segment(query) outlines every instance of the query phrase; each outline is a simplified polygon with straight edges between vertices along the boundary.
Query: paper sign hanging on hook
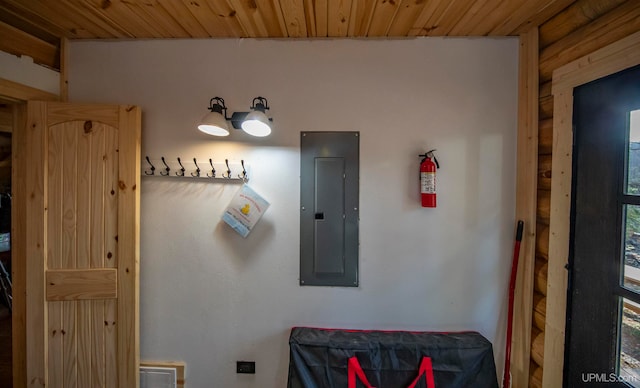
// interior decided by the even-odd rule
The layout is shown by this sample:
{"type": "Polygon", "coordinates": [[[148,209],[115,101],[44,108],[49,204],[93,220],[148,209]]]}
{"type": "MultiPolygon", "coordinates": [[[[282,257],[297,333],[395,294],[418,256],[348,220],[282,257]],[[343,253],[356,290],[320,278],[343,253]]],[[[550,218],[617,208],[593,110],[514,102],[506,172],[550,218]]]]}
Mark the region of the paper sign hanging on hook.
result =
{"type": "Polygon", "coordinates": [[[263,197],[258,194],[245,183],[238,191],[229,204],[222,217],[224,221],[243,237],[246,237],[270,205],[263,197]]]}

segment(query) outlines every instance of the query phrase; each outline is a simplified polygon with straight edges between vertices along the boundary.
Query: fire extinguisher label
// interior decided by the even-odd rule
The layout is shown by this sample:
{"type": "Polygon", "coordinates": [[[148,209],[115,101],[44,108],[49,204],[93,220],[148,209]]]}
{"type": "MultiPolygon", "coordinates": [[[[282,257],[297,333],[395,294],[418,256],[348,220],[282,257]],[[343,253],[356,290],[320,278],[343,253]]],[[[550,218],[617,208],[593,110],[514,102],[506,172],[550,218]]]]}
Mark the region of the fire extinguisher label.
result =
{"type": "Polygon", "coordinates": [[[436,194],[436,183],[435,172],[421,172],[421,194],[436,194]]]}

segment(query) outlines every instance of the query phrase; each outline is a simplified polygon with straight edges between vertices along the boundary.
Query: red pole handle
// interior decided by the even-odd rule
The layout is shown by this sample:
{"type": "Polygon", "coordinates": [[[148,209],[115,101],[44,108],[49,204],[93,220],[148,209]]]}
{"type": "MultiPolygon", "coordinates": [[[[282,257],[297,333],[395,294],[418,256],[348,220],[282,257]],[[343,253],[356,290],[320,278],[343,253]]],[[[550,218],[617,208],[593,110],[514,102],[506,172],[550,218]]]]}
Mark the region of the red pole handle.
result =
{"type": "Polygon", "coordinates": [[[510,369],[511,347],[512,336],[513,314],[514,297],[520,247],[522,239],[524,224],[522,220],[518,220],[517,225],[516,237],[514,247],[513,257],[509,287],[509,293],[507,331],[506,340],[505,363],[503,375],[503,383],[502,388],[509,388],[510,384],[510,369]]]}

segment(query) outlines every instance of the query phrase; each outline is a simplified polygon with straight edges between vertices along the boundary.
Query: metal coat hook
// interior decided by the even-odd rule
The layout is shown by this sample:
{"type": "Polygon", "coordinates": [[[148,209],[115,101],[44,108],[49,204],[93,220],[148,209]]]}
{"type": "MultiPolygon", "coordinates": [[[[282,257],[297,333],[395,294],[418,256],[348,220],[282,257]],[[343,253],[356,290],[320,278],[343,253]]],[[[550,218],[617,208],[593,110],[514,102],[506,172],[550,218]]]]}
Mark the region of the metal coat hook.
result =
{"type": "Polygon", "coordinates": [[[200,177],[200,173],[201,171],[198,165],[197,164],[196,158],[193,158],[194,163],[196,167],[196,169],[195,174],[193,171],[191,174],[192,177],[200,177]]]}
{"type": "Polygon", "coordinates": [[[176,176],[178,176],[183,177],[185,174],[185,169],[181,162],[181,160],[179,156],[177,159],[178,163],[180,166],[181,167],[179,171],[177,173],[176,171],[176,176]]]}
{"type": "Polygon", "coordinates": [[[147,156],[145,157],[147,162],[150,166],[150,172],[146,170],[144,171],[145,175],[155,175],[155,167],[150,161],[149,157],[147,156]]]}
{"type": "Polygon", "coordinates": [[[160,171],[162,172],[159,173],[163,176],[168,176],[170,173],[170,168],[167,164],[164,157],[161,157],[162,163],[164,164],[165,168],[165,172],[160,171]]]}
{"type": "Polygon", "coordinates": [[[227,167],[227,169],[226,176],[223,172],[222,176],[227,179],[231,179],[231,168],[230,170],[228,159],[225,159],[225,163],[227,167]]]}
{"type": "Polygon", "coordinates": [[[211,176],[208,172],[207,175],[207,176],[211,178],[215,178],[216,174],[216,171],[213,165],[212,159],[210,157],[209,161],[212,169],[211,170],[211,176]]]}
{"type": "Polygon", "coordinates": [[[242,173],[240,174],[238,174],[238,178],[242,179],[243,181],[247,181],[248,179],[248,178],[244,163],[244,160],[241,160],[242,169],[242,173]]]}

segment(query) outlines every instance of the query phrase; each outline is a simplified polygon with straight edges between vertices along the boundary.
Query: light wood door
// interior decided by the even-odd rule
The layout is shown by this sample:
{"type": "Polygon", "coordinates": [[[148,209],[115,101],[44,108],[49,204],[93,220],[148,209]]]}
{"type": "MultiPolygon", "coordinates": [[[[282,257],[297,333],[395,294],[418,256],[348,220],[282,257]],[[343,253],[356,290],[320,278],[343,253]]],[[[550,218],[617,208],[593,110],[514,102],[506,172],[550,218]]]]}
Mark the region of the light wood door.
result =
{"type": "Polygon", "coordinates": [[[137,387],[139,358],[139,173],[141,113],[137,107],[75,104],[51,102],[29,102],[27,108],[24,165],[26,198],[26,230],[27,292],[26,326],[27,338],[27,387],[137,387]]]}

